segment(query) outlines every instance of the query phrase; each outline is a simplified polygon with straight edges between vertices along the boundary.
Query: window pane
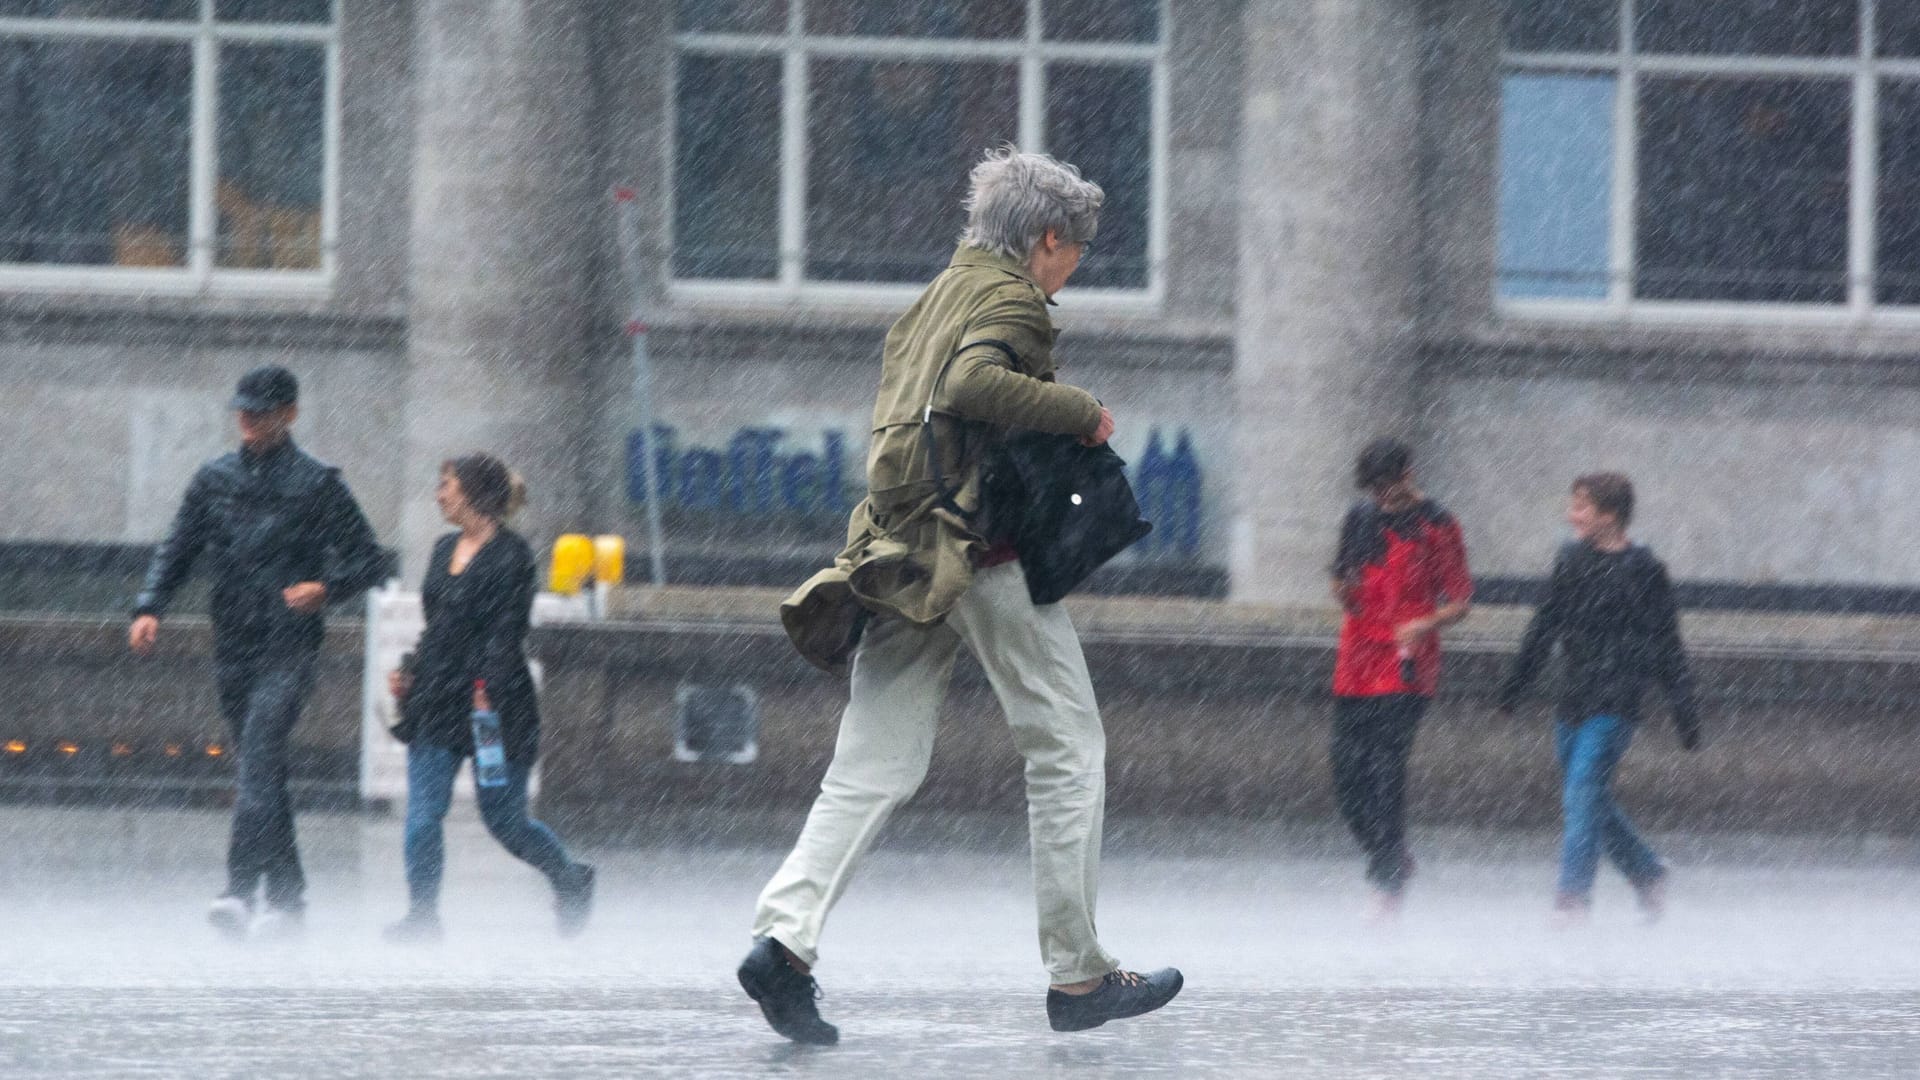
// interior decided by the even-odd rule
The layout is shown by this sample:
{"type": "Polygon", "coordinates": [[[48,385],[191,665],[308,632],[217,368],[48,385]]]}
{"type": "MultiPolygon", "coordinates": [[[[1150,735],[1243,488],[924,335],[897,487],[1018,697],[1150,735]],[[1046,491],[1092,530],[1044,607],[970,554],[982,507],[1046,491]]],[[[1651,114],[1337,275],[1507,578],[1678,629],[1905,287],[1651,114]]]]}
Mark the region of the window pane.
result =
{"type": "Polygon", "coordinates": [[[1880,55],[1892,57],[1920,57],[1920,5],[1909,0],[1881,0],[1877,8],[1877,50],[1880,55]]]}
{"type": "Polygon", "coordinates": [[[332,18],[332,0],[216,0],[215,7],[216,18],[224,21],[266,23],[326,23],[332,18]]]}
{"type": "Polygon", "coordinates": [[[813,34],[841,36],[904,36],[942,38],[1008,38],[1025,34],[1026,0],[970,0],[964,4],[947,0],[811,0],[806,6],[806,30],[813,34]]]}
{"type": "Polygon", "coordinates": [[[1504,79],[1501,117],[1498,264],[1497,295],[1503,298],[1606,298],[1609,289],[1608,258],[1611,211],[1615,80],[1609,76],[1557,74],[1515,74],[1504,79]]]}
{"type": "Polygon", "coordinates": [[[778,58],[682,55],[678,63],[672,273],[687,278],[776,278],[779,274],[780,129],[781,62],[778,58]]]}
{"type": "Polygon", "coordinates": [[[970,167],[984,151],[1017,135],[1018,78],[1011,64],[824,60],[814,63],[810,106],[807,229],[807,275],[831,281],[922,282],[946,266],[965,221],[961,207],[970,167]]]}
{"type": "Polygon", "coordinates": [[[1620,36],[1618,31],[1620,0],[1503,0],[1504,43],[1507,49],[1517,51],[1611,52],[1620,48],[1620,36]]]}
{"type": "Polygon", "coordinates": [[[787,8],[784,0],[679,0],[675,26],[679,31],[690,32],[781,34],[787,30],[787,8]]]}
{"type": "Polygon", "coordinates": [[[1882,84],[1879,101],[1880,157],[1877,226],[1878,246],[1875,295],[1880,303],[1911,305],[1920,304],[1920,83],[1889,81],[1882,84]]]}
{"type": "Polygon", "coordinates": [[[1043,34],[1050,40],[1152,42],[1159,40],[1159,0],[1042,0],[1043,34]]]}
{"type": "Polygon", "coordinates": [[[1710,54],[1811,55],[1828,56],[1853,54],[1858,48],[1858,3],[1854,0],[1638,0],[1635,38],[1639,49],[1646,52],[1710,54]]]}
{"type": "Polygon", "coordinates": [[[1151,71],[1144,67],[1060,63],[1047,67],[1046,147],[1052,155],[1080,167],[1082,175],[1100,185],[1106,193],[1096,238],[1072,280],[1075,286],[1093,288],[1144,288],[1149,280],[1148,239],[1151,159],[1151,71]]]}
{"type": "Polygon", "coordinates": [[[217,209],[219,214],[217,264],[224,267],[268,269],[318,269],[321,264],[321,198],[324,152],[324,53],[320,47],[303,45],[253,46],[224,45],[219,60],[217,209]]]}
{"type": "Polygon", "coordinates": [[[1637,294],[1649,298],[1838,303],[1846,299],[1850,87],[1842,81],[1649,78],[1642,84],[1637,294]]]}
{"type": "Polygon", "coordinates": [[[199,15],[199,0],[0,0],[0,17],[48,17],[147,20],[197,19],[199,15]]]}
{"type": "Polygon", "coordinates": [[[0,40],[0,261],[16,263],[151,266],[183,266],[187,256],[191,57],[189,45],[101,40],[79,41],[0,40]]]}

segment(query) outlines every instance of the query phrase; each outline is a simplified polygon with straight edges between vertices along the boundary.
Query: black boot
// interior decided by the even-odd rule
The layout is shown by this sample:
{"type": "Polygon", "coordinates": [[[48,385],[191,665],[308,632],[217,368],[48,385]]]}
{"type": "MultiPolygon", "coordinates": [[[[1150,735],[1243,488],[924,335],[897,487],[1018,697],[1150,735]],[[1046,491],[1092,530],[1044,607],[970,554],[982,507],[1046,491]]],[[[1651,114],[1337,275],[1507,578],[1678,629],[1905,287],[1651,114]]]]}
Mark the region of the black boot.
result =
{"type": "Polygon", "coordinates": [[[771,937],[758,937],[738,970],[739,981],[748,995],[758,1003],[765,1018],[775,1032],[797,1043],[813,1045],[835,1045],[838,1040],[837,1028],[820,1017],[815,1003],[820,994],[817,982],[809,975],[803,975],[789,962],[781,946],[771,937]]]}
{"type": "Polygon", "coordinates": [[[1183,977],[1177,969],[1169,968],[1144,975],[1123,971],[1114,971],[1107,974],[1098,988],[1086,994],[1074,995],[1050,989],[1045,1002],[1052,1030],[1062,1032],[1089,1030],[1112,1020],[1134,1017],[1156,1010],[1171,1001],[1182,989],[1183,977]]]}
{"type": "Polygon", "coordinates": [[[575,937],[583,931],[592,911],[595,881],[595,867],[584,863],[576,863],[555,885],[555,903],[558,932],[563,937],[575,937]]]}

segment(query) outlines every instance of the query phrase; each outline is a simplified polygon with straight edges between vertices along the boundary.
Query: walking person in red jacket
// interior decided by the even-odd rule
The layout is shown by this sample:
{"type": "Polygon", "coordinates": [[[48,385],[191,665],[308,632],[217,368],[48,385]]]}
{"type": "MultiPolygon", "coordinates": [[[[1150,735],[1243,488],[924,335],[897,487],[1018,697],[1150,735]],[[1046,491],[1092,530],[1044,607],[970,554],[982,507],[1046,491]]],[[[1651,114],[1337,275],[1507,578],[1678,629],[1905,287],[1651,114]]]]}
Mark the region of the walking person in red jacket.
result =
{"type": "Polygon", "coordinates": [[[1334,715],[1331,760],[1337,807],[1367,856],[1366,877],[1374,892],[1369,916],[1377,922],[1396,917],[1415,864],[1404,839],[1407,767],[1418,723],[1437,687],[1440,668],[1440,631],[1467,616],[1473,590],[1458,521],[1415,486],[1412,450],[1401,440],[1380,437],[1366,446],[1356,462],[1356,483],[1367,494],[1345,517],[1332,571],[1334,594],[1345,610],[1334,671],[1334,715]]]}

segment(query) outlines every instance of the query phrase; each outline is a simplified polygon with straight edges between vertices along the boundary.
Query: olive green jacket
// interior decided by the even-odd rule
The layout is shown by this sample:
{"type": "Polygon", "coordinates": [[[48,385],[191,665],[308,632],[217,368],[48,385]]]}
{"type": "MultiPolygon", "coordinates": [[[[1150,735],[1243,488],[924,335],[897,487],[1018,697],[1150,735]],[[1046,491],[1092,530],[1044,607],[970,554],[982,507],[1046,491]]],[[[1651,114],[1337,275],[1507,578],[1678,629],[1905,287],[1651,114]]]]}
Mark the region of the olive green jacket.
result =
{"type": "Polygon", "coordinates": [[[886,339],[867,464],[869,494],[850,516],[846,546],[830,567],[813,576],[782,604],[782,620],[801,655],[826,671],[844,671],[868,616],[899,617],[922,627],[943,621],[969,585],[975,562],[988,546],[976,513],[980,503],[980,466],[986,452],[1007,429],[1028,429],[1061,434],[1092,434],[1100,420],[1100,404],[1086,391],[1054,382],[1053,330],[1045,296],[1023,262],[962,245],[947,268],[891,328],[886,339]],[[922,426],[928,407],[942,475],[961,514],[943,504],[922,426]],[[999,348],[977,342],[1004,341],[1018,358],[1017,365],[999,348]]]}

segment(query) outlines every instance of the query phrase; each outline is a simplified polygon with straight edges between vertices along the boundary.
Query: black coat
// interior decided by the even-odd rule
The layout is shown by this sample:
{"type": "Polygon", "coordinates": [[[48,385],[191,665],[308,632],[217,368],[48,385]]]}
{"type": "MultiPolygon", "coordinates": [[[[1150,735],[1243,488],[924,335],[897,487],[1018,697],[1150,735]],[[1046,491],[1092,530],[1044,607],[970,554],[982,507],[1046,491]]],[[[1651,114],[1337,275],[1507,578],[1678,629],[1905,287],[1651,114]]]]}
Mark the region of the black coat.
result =
{"type": "Polygon", "coordinates": [[[400,739],[472,754],[471,719],[474,681],[485,679],[492,706],[500,714],[508,759],[529,765],[538,753],[539,719],[536,693],[524,650],[535,592],[535,561],[528,543],[516,533],[502,527],[473,557],[460,575],[451,574],[449,567],[459,533],[450,533],[437,540],[422,588],[425,627],[414,653],[412,686],[402,704],[402,721],[393,731],[400,739]]]}
{"type": "Polygon", "coordinates": [[[213,581],[211,609],[217,640],[227,646],[282,642],[317,648],[324,630],[321,613],[299,614],[287,608],[281,591],[299,582],[320,581],[326,586],[329,605],[350,600],[383,579],[388,564],[367,521],[335,467],[318,462],[289,441],[261,455],[236,450],[204,464],[193,477],[167,537],[155,550],[133,614],[161,616],[203,552],[213,581]]]}
{"type": "Polygon", "coordinates": [[[1681,741],[1690,746],[1698,741],[1700,724],[1687,657],[1679,633],[1678,616],[1666,567],[1649,549],[1636,545],[1617,553],[1603,553],[1584,543],[1565,544],[1555,562],[1546,598],[1533,617],[1499,699],[1503,708],[1513,708],[1557,644],[1565,653],[1566,668],[1557,703],[1559,718],[1574,723],[1595,715],[1612,715],[1631,722],[1640,719],[1644,689],[1650,682],[1662,686],[1671,704],[1681,741]]]}

